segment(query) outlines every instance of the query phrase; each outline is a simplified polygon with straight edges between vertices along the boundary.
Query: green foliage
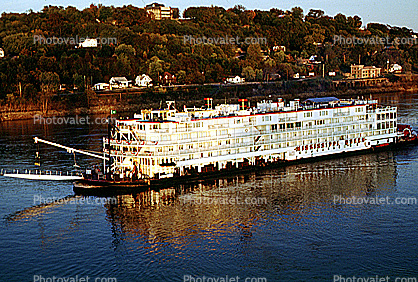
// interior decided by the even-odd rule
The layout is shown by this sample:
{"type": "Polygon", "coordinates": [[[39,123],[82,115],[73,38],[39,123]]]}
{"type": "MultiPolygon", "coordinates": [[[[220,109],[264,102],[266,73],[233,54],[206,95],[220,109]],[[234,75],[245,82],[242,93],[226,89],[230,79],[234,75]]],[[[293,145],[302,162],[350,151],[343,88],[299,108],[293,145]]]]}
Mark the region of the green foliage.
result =
{"type": "Polygon", "coordinates": [[[163,68],[164,62],[161,60],[156,56],[155,56],[151,58],[150,61],[148,65],[149,66],[148,69],[149,76],[154,80],[152,81],[160,81],[160,76],[164,73],[164,69],[163,68]]]}
{"type": "Polygon", "coordinates": [[[57,92],[60,81],[59,76],[57,73],[51,72],[42,72],[40,75],[39,79],[41,84],[41,94],[40,98],[42,105],[42,111],[45,115],[46,114],[48,110],[48,104],[51,99],[52,96],[57,92]]]}
{"type": "Polygon", "coordinates": [[[26,99],[35,99],[39,93],[46,93],[45,73],[57,74],[62,84],[71,90],[75,87],[81,92],[97,82],[108,82],[112,76],[123,76],[133,80],[138,74],[146,73],[158,84],[159,76],[167,72],[177,75],[177,83],[221,82],[227,76],[242,74],[247,80],[261,80],[279,73],[284,80],[297,72],[304,73],[308,71],[303,62],[312,55],[317,55],[319,60],[326,62],[326,70],[348,71],[351,65],[360,62],[365,65],[386,66],[386,61],[401,64],[405,70],[418,71],[418,49],[416,44],[402,44],[391,47],[380,45],[359,45],[343,46],[333,42],[335,35],[346,37],[388,38],[392,40],[397,37],[412,37],[413,31],[405,27],[397,27],[376,23],[368,23],[366,29],[362,29],[362,20],[357,16],[346,16],[340,13],[333,17],[325,15],[324,11],[312,9],[304,17],[304,11],[297,6],[287,11],[273,8],[268,11],[249,10],[240,5],[227,9],[220,7],[189,7],[183,13],[184,19],[155,21],[151,19],[145,9],[129,5],[118,7],[91,4],[88,8],[82,10],[72,7],[45,6],[40,12],[14,13],[3,13],[0,18],[0,46],[5,52],[5,58],[0,58],[0,98],[5,100],[8,93],[26,99]],[[115,38],[117,43],[105,44],[95,48],[80,48],[67,44],[33,44],[34,35],[48,37],[68,37],[115,38]],[[239,38],[242,43],[245,38],[265,38],[267,42],[256,44],[192,44],[184,40],[185,36],[215,38],[239,38]],[[287,51],[273,51],[273,46],[284,46],[287,51]]]}
{"type": "Polygon", "coordinates": [[[45,73],[41,73],[40,78],[41,86],[41,90],[44,92],[49,93],[53,93],[57,91],[58,89],[59,84],[60,80],[59,81],[59,76],[57,73],[49,72],[43,72],[45,73]]]}
{"type": "Polygon", "coordinates": [[[122,55],[129,56],[135,56],[136,52],[134,48],[130,45],[122,44],[115,49],[115,53],[118,57],[122,55]]]}
{"type": "Polygon", "coordinates": [[[256,69],[255,72],[255,78],[258,82],[259,81],[263,80],[263,70],[261,69],[256,69]]]}
{"type": "Polygon", "coordinates": [[[252,44],[248,47],[247,52],[247,59],[248,65],[252,66],[254,68],[259,66],[262,61],[262,57],[261,48],[259,44],[252,44]]]}
{"type": "Polygon", "coordinates": [[[24,33],[17,33],[19,34],[14,34],[6,36],[2,39],[4,48],[4,51],[12,55],[17,55],[24,51],[25,50],[29,50],[33,44],[33,38],[24,33]]]}
{"type": "Polygon", "coordinates": [[[81,75],[77,73],[76,72],[73,76],[73,82],[74,88],[80,91],[84,91],[85,86],[84,79],[83,75],[81,75]]]}
{"type": "Polygon", "coordinates": [[[297,19],[301,20],[303,17],[303,9],[299,7],[295,7],[291,9],[291,13],[293,18],[296,19],[297,19]]]}
{"type": "Polygon", "coordinates": [[[185,71],[183,70],[179,70],[181,71],[178,71],[176,75],[177,79],[177,82],[181,84],[183,84],[187,82],[187,75],[185,71]]]}
{"type": "Polygon", "coordinates": [[[248,67],[244,67],[242,72],[241,75],[242,76],[247,80],[245,81],[254,81],[256,77],[256,73],[252,67],[250,66],[246,66],[248,67]]]}

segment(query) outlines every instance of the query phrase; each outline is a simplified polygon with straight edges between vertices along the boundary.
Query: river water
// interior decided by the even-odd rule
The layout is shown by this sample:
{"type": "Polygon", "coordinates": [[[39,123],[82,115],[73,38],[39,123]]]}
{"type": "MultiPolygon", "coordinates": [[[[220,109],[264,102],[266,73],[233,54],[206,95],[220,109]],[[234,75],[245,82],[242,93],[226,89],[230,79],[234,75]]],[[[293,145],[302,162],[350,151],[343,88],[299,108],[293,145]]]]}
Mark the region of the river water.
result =
{"type": "MultiPolygon", "coordinates": [[[[54,281],[73,279],[88,281],[220,281],[231,281],[304,281],[342,281],[348,278],[387,277],[394,282],[396,278],[418,277],[418,246],[417,242],[418,220],[418,146],[407,146],[401,150],[381,152],[296,165],[210,181],[190,186],[173,187],[159,191],[148,191],[105,198],[74,196],[71,182],[33,181],[0,177],[0,281],[54,281]]],[[[31,120],[0,123],[0,169],[35,169],[35,152],[39,150],[43,169],[70,171],[74,164],[74,156],[60,149],[42,145],[38,148],[32,143],[35,136],[82,149],[100,150],[102,136],[106,134],[106,125],[38,125],[31,120]]],[[[399,119],[410,122],[417,129],[418,94],[408,93],[375,96],[382,104],[399,106],[399,119]]],[[[83,168],[98,161],[76,155],[76,163],[83,168]]]]}

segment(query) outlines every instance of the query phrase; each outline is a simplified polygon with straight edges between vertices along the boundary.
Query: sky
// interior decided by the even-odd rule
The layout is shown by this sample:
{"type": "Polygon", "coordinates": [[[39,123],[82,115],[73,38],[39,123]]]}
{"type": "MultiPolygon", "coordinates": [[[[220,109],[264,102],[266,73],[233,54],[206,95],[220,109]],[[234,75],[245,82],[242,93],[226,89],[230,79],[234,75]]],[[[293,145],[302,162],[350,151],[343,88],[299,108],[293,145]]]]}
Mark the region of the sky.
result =
{"type": "Polygon", "coordinates": [[[319,9],[324,11],[326,15],[333,16],[339,13],[349,16],[358,15],[362,20],[364,27],[370,22],[376,22],[401,27],[408,27],[418,33],[418,0],[372,0],[368,1],[354,0],[286,0],[282,1],[272,0],[264,0],[260,1],[248,0],[177,0],[179,1],[169,0],[160,1],[154,0],[138,0],[134,2],[126,2],[122,0],[84,0],[1,0],[0,5],[0,12],[24,12],[30,9],[34,11],[40,11],[43,7],[48,5],[61,6],[74,6],[81,10],[87,7],[92,3],[108,6],[121,6],[131,4],[138,7],[142,7],[153,2],[161,3],[171,7],[176,7],[180,9],[181,13],[188,7],[195,6],[220,6],[226,8],[231,8],[238,4],[242,5],[248,9],[268,10],[272,8],[276,8],[284,10],[289,10],[293,7],[299,6],[304,10],[304,14],[308,13],[310,9],[319,9]]]}

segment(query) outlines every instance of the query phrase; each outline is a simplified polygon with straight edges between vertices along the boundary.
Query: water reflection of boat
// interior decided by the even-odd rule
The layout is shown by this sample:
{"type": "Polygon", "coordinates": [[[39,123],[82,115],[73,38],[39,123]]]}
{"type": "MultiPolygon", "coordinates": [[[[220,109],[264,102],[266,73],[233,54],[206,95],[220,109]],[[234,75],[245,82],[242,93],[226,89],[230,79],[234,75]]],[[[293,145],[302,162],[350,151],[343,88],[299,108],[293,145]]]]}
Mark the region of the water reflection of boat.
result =
{"type": "Polygon", "coordinates": [[[170,242],[182,249],[188,242],[177,242],[178,238],[185,240],[195,240],[201,236],[221,236],[225,232],[240,232],[244,238],[250,237],[258,225],[258,221],[264,217],[286,223],[286,229],[293,225],[305,224],[304,217],[312,213],[326,212],[330,209],[336,209],[343,213],[346,207],[351,215],[364,210],[364,205],[344,206],[332,203],[335,195],[354,196],[372,196],[390,193],[394,189],[397,175],[393,152],[388,151],[379,153],[332,160],[294,165],[250,174],[179,186],[174,189],[155,191],[149,191],[119,196],[117,204],[106,204],[108,218],[112,225],[116,240],[144,240],[151,244],[149,251],[157,251],[159,244],[166,244],[170,242]],[[267,204],[225,203],[218,201],[201,201],[202,197],[208,199],[231,198],[267,198],[267,204]]]}
{"type": "MultiPolygon", "coordinates": [[[[222,177],[197,183],[180,185],[176,187],[144,191],[127,194],[115,195],[103,205],[106,219],[109,223],[115,248],[125,241],[129,241],[145,252],[164,252],[164,246],[169,245],[179,250],[183,250],[192,244],[197,244],[202,240],[217,240],[223,236],[236,236],[242,242],[250,240],[259,227],[265,225],[265,220],[283,223],[283,230],[290,230],[317,218],[317,213],[327,213],[334,208],[339,213],[347,212],[347,216],[362,212],[366,208],[372,208],[364,205],[350,206],[333,204],[334,195],[343,195],[348,197],[353,195],[368,196],[382,195],[392,192],[397,181],[396,161],[391,151],[377,153],[317,162],[300,164],[229,177],[222,177]],[[217,201],[199,201],[200,197],[215,198],[267,198],[267,204],[234,204],[217,201]]],[[[83,196],[70,196],[50,204],[30,207],[12,214],[5,219],[10,224],[19,221],[38,221],[42,213],[43,220],[50,220],[58,210],[83,196]]],[[[58,225],[57,233],[47,228],[44,244],[51,244],[50,238],[57,234],[56,240],[61,240],[63,232],[69,233],[80,232],[80,228],[73,228],[74,221],[79,226],[85,226],[88,221],[80,220],[80,212],[92,217],[91,209],[77,205],[77,210],[66,209],[64,213],[71,218],[58,225]]],[[[38,232],[46,232],[43,228],[38,232]]]]}

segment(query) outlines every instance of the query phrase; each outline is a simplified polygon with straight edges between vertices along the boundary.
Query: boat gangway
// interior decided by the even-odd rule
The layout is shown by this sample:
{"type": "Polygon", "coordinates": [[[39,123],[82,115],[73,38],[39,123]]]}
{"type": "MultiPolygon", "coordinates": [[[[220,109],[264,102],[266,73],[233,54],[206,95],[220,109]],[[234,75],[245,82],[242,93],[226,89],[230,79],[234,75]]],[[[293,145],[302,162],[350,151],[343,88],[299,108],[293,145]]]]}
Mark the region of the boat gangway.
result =
{"type": "Polygon", "coordinates": [[[55,180],[67,181],[83,179],[83,175],[79,172],[69,172],[55,171],[29,170],[25,169],[23,170],[15,169],[9,172],[5,169],[1,169],[0,175],[6,177],[25,179],[34,180],[52,180],[57,181],[55,180]]]}

